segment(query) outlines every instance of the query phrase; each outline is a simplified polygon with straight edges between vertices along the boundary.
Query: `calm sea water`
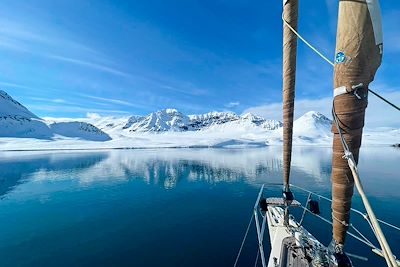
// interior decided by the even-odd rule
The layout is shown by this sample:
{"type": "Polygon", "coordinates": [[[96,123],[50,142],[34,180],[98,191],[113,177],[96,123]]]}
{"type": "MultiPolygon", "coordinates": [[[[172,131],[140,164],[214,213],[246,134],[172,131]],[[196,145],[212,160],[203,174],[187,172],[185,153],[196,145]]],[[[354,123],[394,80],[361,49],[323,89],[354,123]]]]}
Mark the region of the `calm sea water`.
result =
{"type": "MultiPolygon", "coordinates": [[[[0,152],[0,266],[225,266],[232,267],[261,184],[268,182],[280,182],[282,174],[281,150],[277,147],[254,149],[194,149],[120,150],[93,152],[0,152]]],[[[399,174],[400,150],[393,148],[362,148],[359,166],[365,189],[379,217],[400,225],[400,178],[399,174]]],[[[331,149],[327,148],[296,147],[293,153],[292,182],[326,196],[330,196],[331,149]]],[[[383,266],[384,262],[372,254],[369,249],[359,242],[348,238],[347,252],[369,257],[369,262],[353,261],[358,266],[383,266]]],[[[255,228],[253,225],[239,262],[239,266],[253,266],[257,251],[255,228]]],[[[305,226],[324,243],[328,244],[331,238],[330,226],[310,216],[306,216],[305,226]]],[[[400,234],[383,226],[396,255],[400,255],[400,234]]],[[[376,244],[371,232],[362,219],[353,216],[353,222],[376,244]]],[[[330,216],[329,205],[321,203],[323,216],[330,216]]],[[[279,195],[280,188],[268,187],[267,194],[279,195]]],[[[357,195],[354,200],[354,207],[363,207],[357,195]]],[[[305,194],[295,192],[297,198],[302,201],[306,198],[305,194]]],[[[266,235],[265,250],[269,249],[268,235],[266,235]]]]}

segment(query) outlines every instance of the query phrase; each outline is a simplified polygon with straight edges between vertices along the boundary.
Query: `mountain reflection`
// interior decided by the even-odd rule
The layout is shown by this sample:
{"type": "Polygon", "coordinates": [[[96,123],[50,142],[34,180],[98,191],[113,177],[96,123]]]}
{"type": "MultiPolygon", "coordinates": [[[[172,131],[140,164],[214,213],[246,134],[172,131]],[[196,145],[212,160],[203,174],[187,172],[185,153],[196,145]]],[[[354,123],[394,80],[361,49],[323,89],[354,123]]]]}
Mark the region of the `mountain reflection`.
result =
{"type": "MultiPolygon", "coordinates": [[[[71,152],[67,153],[55,152],[50,153],[38,152],[4,152],[0,153],[0,195],[3,196],[19,185],[28,182],[51,182],[65,180],[78,182],[78,186],[89,186],[94,183],[119,183],[134,179],[169,189],[175,188],[179,183],[190,182],[201,182],[212,184],[223,182],[236,182],[243,181],[249,183],[259,184],[267,182],[281,182],[282,172],[282,152],[280,146],[254,149],[165,149],[143,150],[116,150],[97,152],[71,152]]],[[[325,189],[331,187],[329,182],[331,170],[331,148],[295,147],[293,151],[291,174],[291,182],[300,185],[315,185],[325,189]]],[[[400,159],[398,151],[391,149],[371,149],[363,150],[360,160],[360,169],[365,180],[374,185],[379,185],[384,181],[371,178],[380,168],[374,168],[374,164],[384,164],[387,171],[394,171],[396,164],[390,163],[400,159]],[[382,160],[384,154],[387,160],[382,160]]]]}
{"type": "Polygon", "coordinates": [[[18,185],[28,181],[31,176],[38,173],[45,173],[50,177],[53,172],[79,172],[89,168],[105,159],[108,155],[104,153],[51,153],[3,152],[0,155],[0,197],[4,196],[18,185]]]}
{"type": "MultiPolygon", "coordinates": [[[[115,150],[100,152],[76,152],[66,153],[54,152],[50,153],[4,152],[0,153],[0,170],[1,174],[0,195],[4,195],[21,183],[30,181],[35,182],[50,182],[64,180],[71,180],[78,181],[81,186],[88,186],[94,183],[116,183],[136,179],[140,179],[147,183],[161,186],[168,189],[174,188],[181,182],[203,182],[211,184],[222,182],[233,182],[244,181],[257,184],[267,182],[280,182],[282,169],[281,147],[267,147],[269,148],[245,149],[165,149],[143,150],[115,150]]],[[[298,148],[293,152],[292,167],[292,173],[294,177],[306,177],[314,182],[324,183],[329,180],[330,166],[330,149],[298,148]]]]}

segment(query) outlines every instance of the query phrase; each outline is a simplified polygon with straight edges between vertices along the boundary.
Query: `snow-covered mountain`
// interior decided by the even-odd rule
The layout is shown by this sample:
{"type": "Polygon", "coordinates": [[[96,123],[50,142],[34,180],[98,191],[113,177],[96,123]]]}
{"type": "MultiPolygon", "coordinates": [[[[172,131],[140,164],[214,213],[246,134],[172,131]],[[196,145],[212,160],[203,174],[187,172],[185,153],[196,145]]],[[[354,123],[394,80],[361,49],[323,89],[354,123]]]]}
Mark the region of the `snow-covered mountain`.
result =
{"type": "Polygon", "coordinates": [[[318,112],[314,111],[309,111],[301,117],[294,121],[293,130],[294,134],[298,137],[311,138],[317,138],[331,136],[331,131],[332,121],[322,114],[318,112]]]}
{"type": "Polygon", "coordinates": [[[89,123],[85,122],[71,121],[66,122],[56,122],[49,124],[49,128],[51,129],[54,134],[66,137],[74,138],[78,137],[81,139],[95,141],[106,141],[111,140],[111,137],[107,134],[93,125],[89,123]]]}
{"type": "Polygon", "coordinates": [[[49,139],[59,136],[69,137],[95,141],[104,141],[112,139],[108,135],[96,127],[86,122],[74,122],[54,123],[43,120],[28,110],[28,109],[5,92],[0,89],[0,137],[15,137],[26,138],[49,139]]]}
{"type": "MultiPolygon", "coordinates": [[[[327,145],[331,143],[332,135],[331,131],[332,121],[321,113],[314,111],[310,111],[294,121],[293,128],[293,143],[300,145],[327,145]]],[[[270,143],[282,143],[283,134],[282,133],[284,128],[280,127],[273,131],[268,135],[268,139],[270,143]]]]}
{"type": "Polygon", "coordinates": [[[0,90],[0,137],[23,137],[44,138],[48,138],[52,135],[51,131],[44,121],[43,121],[20,103],[14,99],[4,91],[0,90]]]}
{"type": "Polygon", "coordinates": [[[112,134],[123,134],[128,135],[138,133],[180,132],[193,131],[210,131],[217,130],[222,131],[232,127],[238,128],[244,130],[253,128],[260,130],[273,130],[282,127],[282,122],[274,120],[267,120],[259,116],[248,113],[240,116],[232,112],[211,112],[199,115],[186,115],[175,109],[163,109],[149,114],[145,116],[115,117],[104,117],[96,116],[89,118],[84,118],[80,120],[89,122],[105,132],[112,134]]]}
{"type": "MultiPolygon", "coordinates": [[[[31,112],[21,104],[13,99],[4,91],[0,91],[0,137],[9,137],[0,139],[1,146],[0,150],[9,149],[43,149],[66,148],[76,149],[85,148],[116,148],[133,147],[140,148],[177,147],[217,147],[221,148],[256,147],[282,144],[282,121],[270,120],[249,113],[240,115],[230,112],[211,112],[199,115],[186,115],[175,109],[166,109],[151,113],[145,116],[105,117],[95,114],[91,114],[87,117],[78,119],[62,118],[40,118],[31,112]],[[110,141],[108,142],[86,142],[87,140],[94,141],[110,141]]],[[[331,120],[318,112],[310,111],[294,121],[293,140],[293,145],[319,145],[328,146],[332,144],[331,120]]],[[[377,129],[373,131],[365,131],[363,137],[363,144],[391,144],[399,143],[400,137],[400,129],[377,129]]]]}
{"type": "Polygon", "coordinates": [[[240,120],[240,116],[232,112],[209,112],[209,113],[198,115],[189,115],[190,121],[190,129],[195,130],[199,130],[207,128],[212,126],[225,124],[231,122],[240,120]]]}
{"type": "Polygon", "coordinates": [[[122,129],[127,130],[130,132],[154,132],[177,131],[187,131],[189,128],[190,121],[189,117],[180,112],[175,109],[166,109],[151,113],[147,116],[141,117],[131,116],[127,123],[122,129]]]}

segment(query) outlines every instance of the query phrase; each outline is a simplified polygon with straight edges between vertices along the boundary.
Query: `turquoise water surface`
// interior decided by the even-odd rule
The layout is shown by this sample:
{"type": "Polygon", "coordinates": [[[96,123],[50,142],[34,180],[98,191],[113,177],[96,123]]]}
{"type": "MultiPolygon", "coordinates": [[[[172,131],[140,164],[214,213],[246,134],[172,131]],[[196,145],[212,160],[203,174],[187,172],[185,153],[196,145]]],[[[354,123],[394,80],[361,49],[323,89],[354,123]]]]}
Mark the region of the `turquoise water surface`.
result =
{"type": "MultiPolygon", "coordinates": [[[[281,181],[282,171],[281,151],[279,147],[253,149],[166,149],[144,150],[118,150],[87,152],[0,152],[0,266],[207,266],[233,266],[246,227],[261,184],[281,181]]],[[[400,178],[399,174],[400,154],[399,148],[362,148],[359,166],[365,189],[378,216],[392,223],[400,225],[400,178]]],[[[330,197],[331,148],[296,147],[293,152],[292,183],[330,197]]],[[[348,238],[347,252],[368,257],[368,262],[354,260],[355,266],[384,266],[384,262],[358,241],[348,238]]],[[[238,266],[253,266],[257,253],[256,233],[252,226],[238,266]]],[[[325,244],[329,243],[331,236],[330,226],[310,216],[306,216],[304,225],[325,244]]],[[[383,226],[395,253],[400,256],[400,234],[383,226]]],[[[367,225],[360,218],[353,216],[353,221],[373,243],[377,244],[367,225]]],[[[329,204],[321,203],[322,215],[330,217],[329,204]]],[[[268,187],[266,193],[275,196],[280,194],[278,187],[268,187]]],[[[354,206],[363,209],[359,197],[355,195],[354,206]]],[[[265,248],[268,256],[269,238],[266,233],[265,248]]],[[[306,195],[294,192],[299,200],[304,200],[306,195]]],[[[295,215],[300,215],[300,211],[294,211],[295,215]]]]}

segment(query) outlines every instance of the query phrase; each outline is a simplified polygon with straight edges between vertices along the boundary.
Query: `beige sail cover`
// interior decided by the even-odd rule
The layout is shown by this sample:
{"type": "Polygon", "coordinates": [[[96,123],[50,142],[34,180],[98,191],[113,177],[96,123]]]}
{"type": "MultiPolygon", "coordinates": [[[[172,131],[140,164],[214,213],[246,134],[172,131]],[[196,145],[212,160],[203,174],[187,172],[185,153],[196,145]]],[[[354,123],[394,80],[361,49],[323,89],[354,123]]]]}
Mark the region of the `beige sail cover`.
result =
{"type": "MultiPolygon", "coordinates": [[[[283,179],[285,187],[285,192],[289,186],[289,181],[291,161],[293,127],[295,91],[296,67],[297,47],[297,37],[289,27],[284,24],[283,35],[283,179]]],[[[283,18],[293,29],[297,30],[298,24],[298,0],[285,0],[283,8],[283,18]]]]}
{"type": "MultiPolygon", "coordinates": [[[[367,100],[368,86],[373,80],[376,72],[381,63],[382,55],[382,35],[379,2],[378,0],[340,0],[339,5],[339,14],[337,30],[337,37],[334,73],[334,88],[346,87],[345,93],[335,97],[334,102],[335,110],[346,141],[357,163],[359,156],[359,149],[361,145],[362,132],[364,124],[365,110],[367,106],[367,100]]],[[[346,159],[343,158],[344,153],[337,127],[333,124],[332,131],[334,133],[333,148],[332,173],[332,194],[333,238],[340,244],[344,244],[350,216],[351,201],[353,194],[354,181],[346,159]]]]}

